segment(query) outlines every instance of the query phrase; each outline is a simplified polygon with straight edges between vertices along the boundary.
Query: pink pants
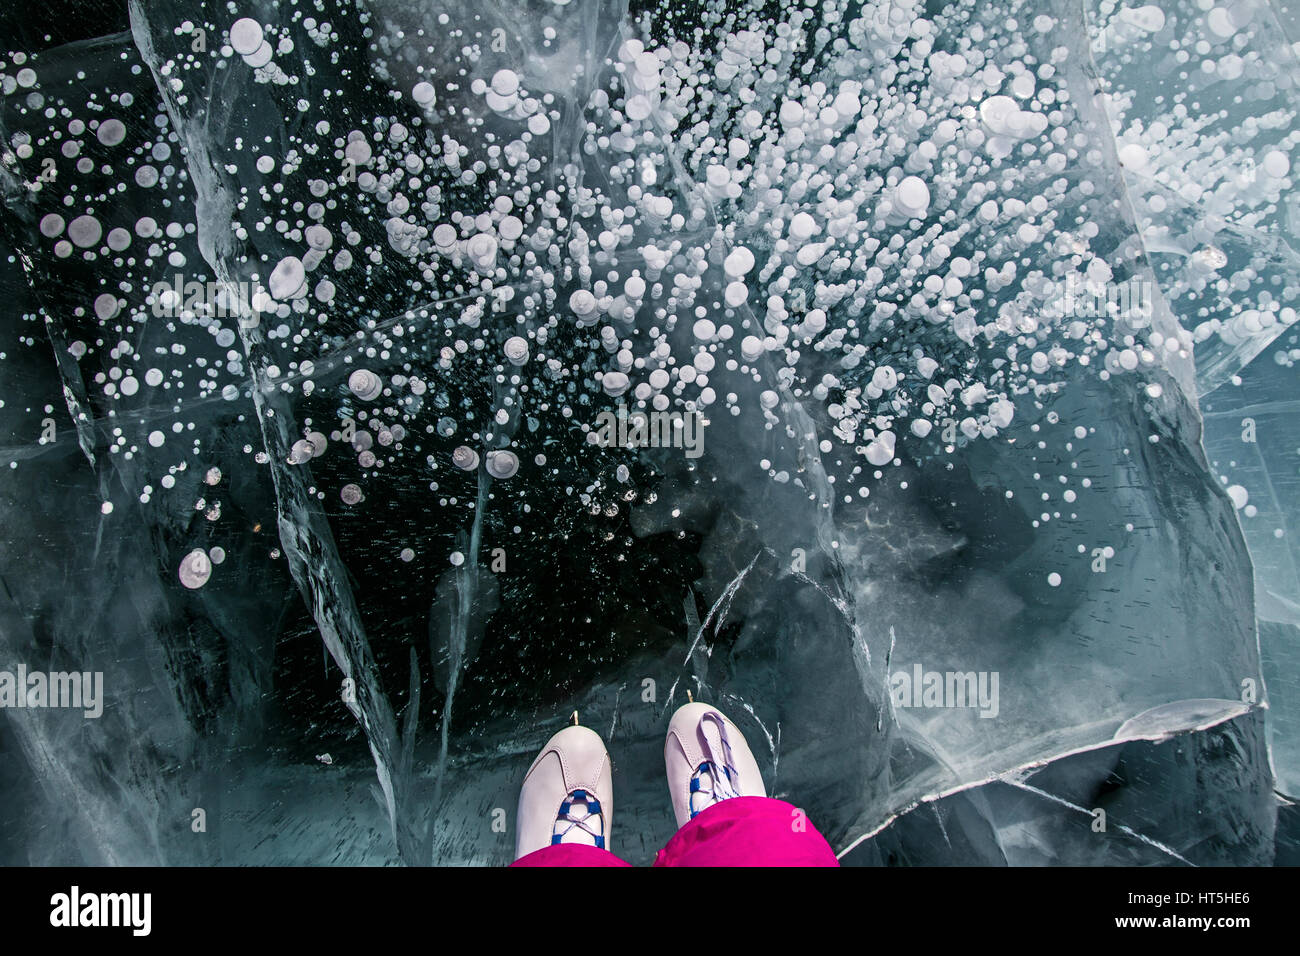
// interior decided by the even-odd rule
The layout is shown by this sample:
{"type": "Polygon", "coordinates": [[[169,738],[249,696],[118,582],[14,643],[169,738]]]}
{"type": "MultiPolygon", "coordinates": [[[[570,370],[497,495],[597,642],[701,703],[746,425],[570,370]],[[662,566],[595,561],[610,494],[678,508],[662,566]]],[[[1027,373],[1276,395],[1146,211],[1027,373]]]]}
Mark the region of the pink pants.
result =
{"type": "MultiPolygon", "coordinates": [[[[653,866],[715,867],[796,866],[839,866],[830,846],[799,809],[786,802],[767,797],[734,797],[709,807],[683,826],[658,853],[653,866]]],[[[631,865],[609,851],[579,844],[561,844],[542,848],[515,861],[511,866],[532,867],[594,867],[631,865]]]]}

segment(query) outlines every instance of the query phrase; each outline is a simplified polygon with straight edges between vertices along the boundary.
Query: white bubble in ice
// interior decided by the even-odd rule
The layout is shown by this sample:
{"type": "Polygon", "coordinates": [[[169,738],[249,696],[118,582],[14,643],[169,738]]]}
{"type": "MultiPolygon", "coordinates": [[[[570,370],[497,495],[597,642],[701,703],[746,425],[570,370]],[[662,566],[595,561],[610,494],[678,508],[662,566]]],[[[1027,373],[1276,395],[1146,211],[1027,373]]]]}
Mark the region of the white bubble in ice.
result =
{"type": "Polygon", "coordinates": [[[327,227],[319,224],[315,224],[305,229],[304,236],[310,248],[314,250],[325,250],[330,248],[333,242],[333,235],[327,227]]]}
{"type": "Polygon", "coordinates": [[[306,436],[306,440],[311,444],[313,457],[320,457],[325,451],[328,445],[328,440],[324,434],[318,431],[309,431],[306,436]]]}
{"type": "Polygon", "coordinates": [[[806,212],[798,212],[792,218],[789,225],[789,234],[792,239],[801,242],[807,240],[820,229],[815,219],[806,212]]]}
{"type": "Polygon", "coordinates": [[[449,556],[449,560],[452,565],[458,567],[464,563],[465,559],[464,555],[458,551],[453,551],[449,556]]]}
{"type": "Polygon", "coordinates": [[[409,563],[415,558],[415,551],[409,547],[404,549],[398,554],[401,561],[409,563]]]}
{"type": "Polygon", "coordinates": [[[1148,151],[1142,145],[1135,143],[1130,143],[1121,147],[1118,151],[1118,157],[1123,166],[1134,171],[1140,171],[1146,168],[1149,161],[1148,151]]]}
{"type": "Polygon", "coordinates": [[[1193,264],[1207,271],[1217,271],[1227,265],[1228,257],[1224,252],[1216,247],[1207,245],[1198,249],[1192,254],[1191,259],[1193,264]]]}
{"type": "Polygon", "coordinates": [[[490,84],[493,91],[500,96],[508,96],[518,91],[519,87],[519,77],[514,71],[507,69],[501,69],[494,74],[490,84]]]}
{"type": "Polygon", "coordinates": [[[590,291],[579,289],[571,294],[569,301],[569,307],[577,316],[584,317],[591,315],[597,309],[597,303],[595,297],[590,291]]]}
{"type": "Polygon", "coordinates": [[[304,438],[295,442],[291,448],[288,458],[288,463],[293,465],[302,464],[310,460],[314,455],[314,446],[308,439],[304,438]]]}
{"type": "Polygon", "coordinates": [[[461,445],[456,448],[452,454],[452,460],[454,465],[458,468],[468,471],[474,470],[478,467],[479,459],[477,452],[467,446],[461,445]]]}
{"type": "MultiPolygon", "coordinates": [[[[1123,20],[1147,33],[1156,33],[1163,29],[1166,21],[1165,12],[1157,5],[1146,5],[1141,7],[1124,9],[1121,10],[1121,16],[1123,20]]],[[[1210,4],[1198,4],[1203,9],[1210,4]]]]}
{"type": "Polygon", "coordinates": [[[998,399],[989,406],[989,413],[990,423],[997,428],[1005,428],[1009,426],[1014,416],[1015,408],[1013,403],[1005,399],[998,399]]]}
{"type": "Polygon", "coordinates": [[[343,486],[340,490],[340,496],[342,501],[348,506],[357,504],[363,499],[363,495],[359,486],[353,483],[350,483],[343,486]]]}
{"type": "Polygon", "coordinates": [[[626,107],[626,111],[629,118],[635,121],[643,120],[647,118],[651,115],[653,108],[651,100],[642,94],[637,94],[628,99],[626,107]]]}
{"type": "Polygon", "coordinates": [[[382,381],[378,375],[367,369],[357,369],[349,375],[348,386],[351,392],[363,401],[371,401],[379,396],[383,389],[382,381]]]}
{"type": "Polygon", "coordinates": [[[1233,504],[1235,509],[1240,510],[1244,508],[1247,504],[1249,499],[1249,494],[1243,486],[1239,485],[1232,485],[1226,489],[1227,493],[1233,504]]]}
{"type": "Polygon", "coordinates": [[[527,363],[530,354],[527,340],[520,336],[513,336],[505,342],[503,350],[506,357],[514,366],[521,366],[527,363]]]}
{"type": "Polygon", "coordinates": [[[296,297],[305,290],[305,270],[303,262],[295,256],[288,256],[281,260],[273,270],[269,279],[269,292],[274,299],[282,301],[296,297]]]}
{"type": "Polygon", "coordinates": [[[505,215],[498,225],[498,233],[503,240],[512,241],[516,240],[522,235],[524,228],[523,222],[517,217],[513,215],[505,215]]]}
{"type": "Polygon", "coordinates": [[[1267,176],[1280,179],[1286,176],[1290,168],[1290,161],[1288,155],[1280,150],[1273,149],[1266,153],[1261,163],[1261,167],[1267,176]]]}
{"type": "Polygon", "coordinates": [[[724,293],[724,300],[729,307],[734,308],[738,308],[748,300],[749,290],[746,284],[741,281],[737,280],[729,283],[725,288],[724,293]]]}
{"type": "Polygon", "coordinates": [[[797,126],[803,121],[805,113],[803,107],[798,101],[787,98],[779,109],[778,118],[781,124],[788,129],[797,126]]]}
{"type": "Polygon", "coordinates": [[[998,139],[1003,142],[1025,139],[1045,128],[1045,120],[1038,114],[1021,110],[1020,106],[1012,97],[1000,94],[989,97],[982,101],[979,108],[981,120],[986,128],[998,139]]]}
{"type": "Polygon", "coordinates": [[[1219,38],[1224,39],[1231,37],[1237,32],[1237,28],[1228,9],[1221,6],[1217,6],[1210,10],[1206,18],[1206,24],[1211,32],[1219,38]]]}
{"type": "Polygon", "coordinates": [[[371,160],[373,153],[371,146],[362,135],[357,138],[350,139],[344,150],[345,158],[358,166],[367,164],[371,160]]]}
{"type": "Polygon", "coordinates": [[[230,27],[230,43],[235,52],[244,57],[253,54],[263,45],[264,37],[262,26],[256,21],[250,18],[241,18],[230,27]]]}
{"type": "Polygon", "coordinates": [[[417,104],[423,107],[428,107],[433,105],[436,99],[436,91],[432,84],[426,81],[422,81],[416,84],[412,90],[412,97],[417,104]]]}
{"type": "Polygon", "coordinates": [[[76,245],[85,249],[95,245],[102,236],[102,225],[95,217],[88,215],[83,215],[72,220],[68,227],[68,237],[76,245]]]}
{"type": "Polygon", "coordinates": [[[602,378],[602,387],[605,392],[612,397],[616,397],[624,393],[628,388],[630,383],[628,376],[624,373],[616,371],[611,371],[604,374],[602,378]]]}
{"type": "Polygon", "coordinates": [[[741,246],[734,249],[724,260],[724,271],[729,279],[739,279],[752,270],[755,264],[755,256],[748,248],[741,246]]]}
{"type": "Polygon", "coordinates": [[[191,589],[197,589],[203,587],[209,580],[212,570],[212,563],[207,553],[201,549],[194,549],[181,560],[178,571],[179,578],[184,587],[191,589]]]}
{"type": "Polygon", "coordinates": [[[517,473],[520,463],[516,454],[509,450],[494,450],[488,452],[486,456],[486,469],[491,476],[498,479],[508,479],[517,473]]]}
{"type": "Polygon", "coordinates": [[[97,131],[97,136],[102,145],[113,146],[120,144],[124,139],[126,134],[126,128],[120,119],[111,118],[101,123],[97,131]]]}
{"type": "Polygon", "coordinates": [[[493,265],[496,259],[498,247],[496,238],[488,233],[478,233],[469,239],[466,246],[466,251],[470,259],[480,268],[487,268],[493,265]]]}
{"type": "Polygon", "coordinates": [[[637,74],[644,77],[658,78],[660,70],[660,63],[658,58],[653,52],[645,51],[636,55],[634,59],[634,65],[637,74]]]}
{"type": "Polygon", "coordinates": [[[892,431],[884,431],[868,444],[865,453],[867,460],[873,465],[879,467],[886,465],[894,458],[896,438],[892,431]]]}
{"type": "Polygon", "coordinates": [[[65,221],[63,217],[56,213],[49,213],[42,218],[39,225],[40,232],[48,238],[53,238],[59,236],[63,231],[65,227],[65,221]]]}
{"type": "Polygon", "coordinates": [[[457,233],[455,227],[447,223],[442,223],[433,228],[432,237],[434,242],[439,248],[444,250],[452,248],[455,244],[457,240],[457,233]]]}
{"type": "Polygon", "coordinates": [[[927,185],[917,176],[907,176],[899,183],[894,192],[894,207],[909,218],[920,218],[927,212],[931,198],[927,185]]]}
{"type": "Polygon", "coordinates": [[[116,296],[110,293],[103,293],[94,300],[94,310],[98,318],[102,321],[106,321],[115,317],[120,310],[120,303],[116,296]]]}
{"type": "Polygon", "coordinates": [[[1047,578],[1049,585],[1054,588],[1060,586],[1062,579],[1060,574],[1056,572],[1050,572],[1047,578]]]}
{"type": "Polygon", "coordinates": [[[244,62],[250,67],[257,69],[265,66],[271,62],[275,51],[269,42],[265,41],[251,54],[243,55],[244,62]]]}

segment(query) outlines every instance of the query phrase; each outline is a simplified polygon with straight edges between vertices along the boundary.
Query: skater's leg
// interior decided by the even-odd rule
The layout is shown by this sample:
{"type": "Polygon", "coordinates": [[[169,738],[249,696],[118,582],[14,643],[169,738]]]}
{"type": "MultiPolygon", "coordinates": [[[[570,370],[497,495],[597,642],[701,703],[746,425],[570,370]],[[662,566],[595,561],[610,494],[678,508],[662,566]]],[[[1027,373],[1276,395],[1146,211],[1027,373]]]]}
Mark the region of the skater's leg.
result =
{"type": "Polygon", "coordinates": [[[760,770],[743,734],[716,707],[694,702],[679,708],[671,720],[665,745],[665,765],[679,831],[656,857],[655,866],[838,866],[831,847],[799,809],[785,802],[767,797],[760,770]]]}
{"type": "Polygon", "coordinates": [[[515,866],[628,866],[607,849],[614,817],[610,758],[599,735],[587,727],[573,725],[554,735],[544,746],[527,773],[521,789],[517,817],[515,866]]]}

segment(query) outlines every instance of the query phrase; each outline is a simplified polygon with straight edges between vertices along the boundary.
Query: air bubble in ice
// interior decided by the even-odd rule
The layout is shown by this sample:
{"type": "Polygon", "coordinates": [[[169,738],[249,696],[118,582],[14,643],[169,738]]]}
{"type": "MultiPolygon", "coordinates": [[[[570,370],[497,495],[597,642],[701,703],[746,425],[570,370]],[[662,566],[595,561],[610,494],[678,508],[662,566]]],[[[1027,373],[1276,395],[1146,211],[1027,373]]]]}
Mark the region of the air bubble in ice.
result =
{"type": "Polygon", "coordinates": [[[507,479],[515,475],[519,468],[519,460],[516,454],[509,450],[494,450],[488,452],[486,456],[486,469],[491,476],[498,479],[507,479]]]}
{"type": "Polygon", "coordinates": [[[203,587],[210,578],[212,570],[212,562],[207,553],[201,549],[194,549],[181,560],[178,572],[179,579],[184,586],[189,589],[197,589],[203,587]]]}
{"type": "Polygon", "coordinates": [[[521,366],[526,364],[529,358],[529,348],[527,340],[520,336],[513,336],[505,342],[503,350],[506,357],[514,366],[521,366]]]}
{"type": "Polygon", "coordinates": [[[378,375],[367,369],[357,369],[349,375],[348,386],[350,391],[358,398],[363,401],[372,401],[381,394],[383,386],[382,381],[378,375]]]}
{"type": "Polygon", "coordinates": [[[257,21],[250,18],[241,18],[234,23],[230,30],[230,43],[235,52],[244,57],[253,54],[262,46],[264,37],[262,27],[257,21]]]}
{"type": "Polygon", "coordinates": [[[465,445],[460,445],[452,452],[452,460],[454,465],[458,468],[468,471],[476,469],[479,463],[479,457],[477,452],[465,445]]]}

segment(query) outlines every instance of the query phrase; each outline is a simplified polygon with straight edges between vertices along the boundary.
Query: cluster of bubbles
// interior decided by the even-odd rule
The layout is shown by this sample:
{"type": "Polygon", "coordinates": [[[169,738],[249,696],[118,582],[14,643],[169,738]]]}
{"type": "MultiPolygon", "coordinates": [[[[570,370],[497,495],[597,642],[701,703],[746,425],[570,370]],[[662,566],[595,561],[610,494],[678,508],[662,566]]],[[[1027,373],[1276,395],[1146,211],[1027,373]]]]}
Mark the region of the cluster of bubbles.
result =
{"type": "Polygon", "coordinates": [[[1300,44],[1289,43],[1269,4],[1245,0],[1219,4],[1209,0],[1131,7],[1107,0],[1095,4],[1091,44],[1126,186],[1164,296],[1195,338],[1199,392],[1211,392],[1296,321],[1295,298],[1300,289],[1300,262],[1293,253],[1300,230],[1300,196],[1294,188],[1293,158],[1300,140],[1295,121],[1300,75],[1300,44]]]}
{"type": "MultiPolygon", "coordinates": [[[[609,404],[706,416],[755,416],[768,429],[787,430],[786,407],[812,408],[837,492],[864,497],[890,466],[1003,435],[1026,415],[1039,417],[1068,374],[1147,377],[1202,350],[1264,341],[1295,320],[1292,286],[1268,290],[1259,245],[1215,238],[1270,229],[1292,186],[1293,112],[1271,101],[1294,91],[1249,45],[1265,26],[1252,4],[1190,4],[1177,13],[1105,3],[1095,12],[1092,57],[1102,64],[1115,143],[1098,140],[1098,105],[1081,91],[1089,68],[1076,20],[1018,5],[817,2],[738,5],[709,0],[686,16],[665,2],[624,32],[590,84],[544,69],[556,29],[533,51],[503,42],[484,20],[429,15],[446,36],[404,31],[352,8],[391,96],[369,99],[370,117],[330,111],[330,77],[343,47],[338,28],[288,1],[274,23],[251,16],[177,24],[153,71],[163,99],[153,130],[131,130],[111,115],[134,102],[124,91],[77,102],[75,89],[44,89],[27,55],[12,51],[0,66],[0,86],[13,102],[4,165],[21,173],[39,208],[40,255],[93,263],[102,280],[78,310],[101,334],[68,344],[75,359],[107,355],[108,368],[92,376],[109,408],[148,389],[174,410],[173,435],[185,434],[185,402],[244,400],[253,389],[328,396],[337,425],[303,415],[285,465],[304,468],[342,447],[369,477],[396,462],[412,432],[438,446],[427,462],[508,482],[527,460],[542,468],[547,429],[586,435],[609,404]],[[196,222],[184,212],[187,144],[169,125],[196,103],[214,69],[268,87],[286,111],[286,140],[222,143],[236,192],[221,294],[195,303],[151,284],[170,270],[195,278],[196,222]],[[1172,299],[1216,288],[1253,296],[1190,325],[1105,298],[1106,288],[1147,274],[1147,255],[1172,250],[1179,264],[1172,299]],[[131,344],[132,325],[162,307],[173,325],[206,329],[213,355],[172,350],[175,369],[154,363],[131,344]],[[1189,109],[1202,88],[1244,77],[1270,111],[1242,122],[1189,109]],[[140,189],[172,192],[165,211],[119,224],[113,196],[130,180],[140,189]],[[1166,75],[1179,93],[1151,95],[1130,72],[1155,48],[1171,50],[1166,75]],[[1073,312],[1060,306],[1062,288],[1093,290],[1104,307],[1073,312]],[[488,414],[458,416],[455,397],[475,387],[493,404],[488,414]],[[118,181],[94,195],[75,184],[90,174],[118,181]],[[1171,229],[1160,214],[1173,202],[1194,209],[1171,229]],[[1113,182],[1116,154],[1131,192],[1113,182]],[[39,177],[51,156],[59,178],[39,177]],[[1177,31],[1218,41],[1178,41],[1177,31]],[[1139,233],[1126,230],[1132,201],[1139,233]],[[1250,182],[1233,173],[1250,160],[1250,182]],[[310,84],[324,99],[296,95],[310,84]]],[[[194,551],[179,570],[187,588],[206,582],[213,560],[194,551]]],[[[364,477],[339,483],[336,500],[351,508],[365,502],[364,477]]],[[[139,451],[119,425],[113,451],[139,451]]],[[[145,443],[164,448],[168,430],[151,427],[145,443]]],[[[749,463],[784,481],[789,475],[765,460],[749,463]]]]}

